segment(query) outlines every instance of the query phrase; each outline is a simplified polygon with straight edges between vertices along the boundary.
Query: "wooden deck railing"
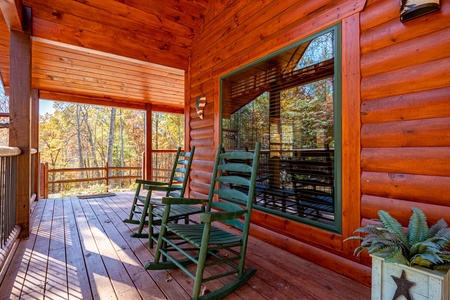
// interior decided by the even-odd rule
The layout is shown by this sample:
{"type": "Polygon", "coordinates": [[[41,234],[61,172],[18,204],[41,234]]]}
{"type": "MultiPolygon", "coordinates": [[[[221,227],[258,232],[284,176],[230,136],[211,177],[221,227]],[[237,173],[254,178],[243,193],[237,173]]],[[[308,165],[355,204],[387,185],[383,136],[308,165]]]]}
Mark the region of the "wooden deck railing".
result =
{"type": "Polygon", "coordinates": [[[21,149],[14,147],[6,147],[0,146],[0,281],[4,276],[5,264],[8,262],[13,252],[20,230],[20,226],[16,225],[17,187],[17,158],[21,153],[21,149]]]}
{"type": "Polygon", "coordinates": [[[55,185],[59,185],[58,190],[60,190],[66,186],[74,183],[93,182],[102,182],[106,187],[108,189],[112,180],[134,179],[141,178],[140,171],[141,173],[141,167],[137,166],[125,167],[110,167],[106,162],[103,167],[81,168],[69,168],[49,169],[48,163],[41,163],[41,190],[43,191],[42,198],[48,198],[49,192],[49,186],[52,186],[51,191],[55,191],[55,185]],[[128,172],[130,175],[116,175],[116,174],[128,172]],[[137,171],[135,175],[131,175],[132,171],[137,171]],[[69,172],[72,176],[66,176],[69,172]]]}
{"type": "Polygon", "coordinates": [[[0,149],[0,245],[3,250],[8,240],[16,225],[16,202],[17,180],[17,157],[21,152],[20,148],[12,147],[5,147],[1,146],[0,149]]]}
{"type": "MultiPolygon", "coordinates": [[[[102,182],[106,187],[108,191],[112,181],[123,180],[130,180],[142,178],[143,171],[141,166],[117,167],[112,167],[105,163],[103,167],[79,168],[60,168],[50,169],[48,163],[41,163],[40,170],[40,189],[41,193],[40,198],[48,198],[50,192],[55,190],[55,186],[58,185],[58,189],[71,186],[75,183],[94,182],[102,182]],[[65,175],[69,173],[73,174],[70,177],[65,175]]],[[[176,150],[152,150],[152,180],[167,181],[170,175],[176,150]]]]}

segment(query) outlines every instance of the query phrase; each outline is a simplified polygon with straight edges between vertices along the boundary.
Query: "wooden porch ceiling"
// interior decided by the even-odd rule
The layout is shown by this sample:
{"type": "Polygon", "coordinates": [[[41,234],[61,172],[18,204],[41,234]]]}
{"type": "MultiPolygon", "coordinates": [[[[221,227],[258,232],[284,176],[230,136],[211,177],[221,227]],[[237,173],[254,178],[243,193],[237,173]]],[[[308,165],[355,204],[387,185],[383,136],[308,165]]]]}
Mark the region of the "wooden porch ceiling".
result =
{"type": "MultiPolygon", "coordinates": [[[[188,61],[194,37],[200,31],[208,0],[167,0],[162,2],[158,0],[92,0],[88,1],[46,0],[22,0],[23,5],[31,8],[32,20],[32,87],[41,90],[41,98],[68,101],[119,103],[126,103],[139,106],[148,103],[163,107],[184,108],[184,73],[188,65],[188,61]]],[[[0,73],[5,88],[8,93],[10,79],[9,60],[9,30],[2,13],[0,20],[0,73]]]]}

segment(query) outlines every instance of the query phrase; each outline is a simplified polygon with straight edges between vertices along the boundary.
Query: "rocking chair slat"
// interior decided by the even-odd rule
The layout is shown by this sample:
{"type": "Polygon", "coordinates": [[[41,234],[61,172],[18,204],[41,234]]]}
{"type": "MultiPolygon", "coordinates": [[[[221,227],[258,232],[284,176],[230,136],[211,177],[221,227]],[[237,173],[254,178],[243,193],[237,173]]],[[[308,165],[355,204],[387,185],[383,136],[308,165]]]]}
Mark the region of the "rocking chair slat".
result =
{"type": "Polygon", "coordinates": [[[234,160],[232,159],[247,160],[252,161],[254,158],[254,153],[246,151],[235,151],[231,152],[221,153],[220,156],[221,159],[229,159],[234,160]]]}
{"type": "Polygon", "coordinates": [[[248,186],[250,185],[250,181],[248,179],[238,176],[222,176],[216,180],[219,182],[225,182],[231,184],[235,184],[239,185],[248,186]]]}
{"type": "Polygon", "coordinates": [[[213,191],[215,192],[215,194],[219,195],[221,198],[229,200],[234,199],[245,201],[246,200],[248,196],[244,193],[238,190],[234,189],[217,189],[213,191]]]}
{"type": "Polygon", "coordinates": [[[220,165],[218,169],[220,170],[234,172],[246,173],[250,173],[252,171],[252,167],[245,164],[233,163],[227,163],[229,164],[220,165]]]}

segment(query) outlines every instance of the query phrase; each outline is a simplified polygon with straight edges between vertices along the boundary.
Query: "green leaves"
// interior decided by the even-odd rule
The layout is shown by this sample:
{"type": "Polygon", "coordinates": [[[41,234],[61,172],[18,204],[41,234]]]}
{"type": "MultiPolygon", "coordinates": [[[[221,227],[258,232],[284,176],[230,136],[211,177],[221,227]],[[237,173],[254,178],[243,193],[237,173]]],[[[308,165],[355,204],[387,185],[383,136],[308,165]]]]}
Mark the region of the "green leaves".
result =
{"type": "Polygon", "coordinates": [[[428,227],[425,214],[418,208],[412,208],[413,213],[410,218],[406,235],[405,230],[399,222],[388,213],[382,210],[378,212],[380,224],[369,224],[364,227],[357,228],[354,233],[361,233],[366,236],[351,236],[343,241],[355,239],[361,240],[360,246],[355,249],[355,256],[365,250],[372,254],[376,255],[383,258],[388,262],[393,262],[412,266],[416,265],[429,268],[442,269],[446,269],[450,268],[450,228],[447,228],[447,223],[442,219],[428,229],[428,227]]]}
{"type": "Polygon", "coordinates": [[[378,214],[383,225],[387,230],[393,234],[398,237],[402,244],[404,244],[408,245],[408,238],[407,238],[401,225],[397,220],[390,216],[390,214],[382,210],[381,209],[378,213],[378,214]]]}
{"type": "Polygon", "coordinates": [[[412,208],[413,212],[412,217],[411,215],[409,224],[408,228],[408,232],[409,244],[410,245],[423,241],[427,238],[428,234],[428,228],[426,220],[426,216],[424,214],[420,209],[416,208],[412,208]]]}

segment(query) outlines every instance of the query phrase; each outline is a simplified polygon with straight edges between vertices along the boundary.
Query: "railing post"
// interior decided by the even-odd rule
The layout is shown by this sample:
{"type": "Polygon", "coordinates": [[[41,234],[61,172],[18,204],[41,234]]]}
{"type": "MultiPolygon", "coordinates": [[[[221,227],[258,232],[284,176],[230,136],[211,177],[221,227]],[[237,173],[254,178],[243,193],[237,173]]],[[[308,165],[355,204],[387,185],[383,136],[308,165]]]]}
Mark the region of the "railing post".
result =
{"type": "Polygon", "coordinates": [[[47,199],[49,195],[48,178],[48,162],[45,162],[43,165],[43,174],[44,188],[43,190],[44,194],[44,198],[47,199]]]}
{"type": "Polygon", "coordinates": [[[38,199],[43,199],[44,197],[44,186],[43,171],[44,165],[43,163],[39,163],[38,174],[39,172],[39,182],[38,195],[38,199]]]}
{"type": "Polygon", "coordinates": [[[153,170],[152,161],[152,154],[153,156],[152,149],[152,105],[150,104],[146,104],[146,108],[145,129],[145,154],[146,154],[144,174],[144,179],[148,180],[152,180],[152,168],[153,170]]]}
{"type": "Polygon", "coordinates": [[[142,154],[142,158],[141,173],[141,179],[143,179],[144,181],[145,177],[145,166],[146,166],[145,162],[145,158],[146,156],[144,151],[142,154]]]}
{"type": "Polygon", "coordinates": [[[107,161],[104,165],[105,173],[106,171],[105,178],[106,188],[106,192],[110,191],[109,190],[109,166],[107,161]]]}

